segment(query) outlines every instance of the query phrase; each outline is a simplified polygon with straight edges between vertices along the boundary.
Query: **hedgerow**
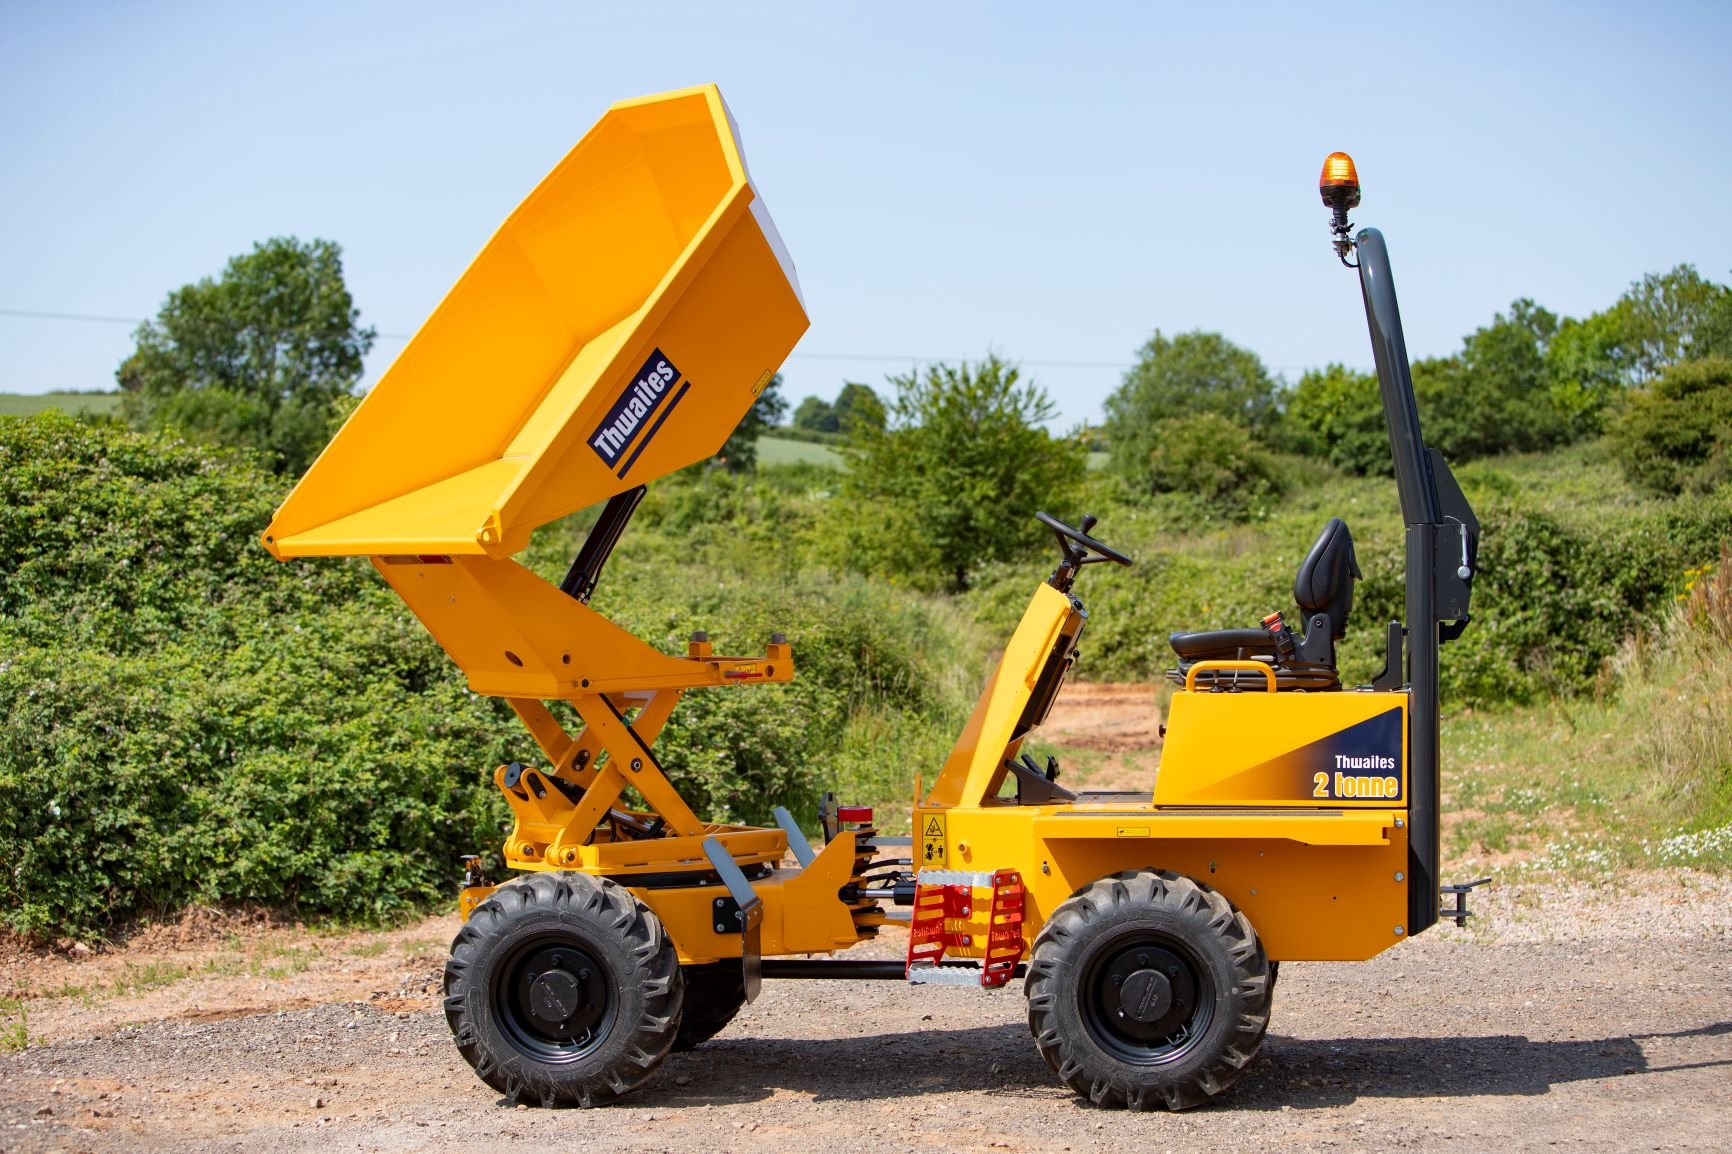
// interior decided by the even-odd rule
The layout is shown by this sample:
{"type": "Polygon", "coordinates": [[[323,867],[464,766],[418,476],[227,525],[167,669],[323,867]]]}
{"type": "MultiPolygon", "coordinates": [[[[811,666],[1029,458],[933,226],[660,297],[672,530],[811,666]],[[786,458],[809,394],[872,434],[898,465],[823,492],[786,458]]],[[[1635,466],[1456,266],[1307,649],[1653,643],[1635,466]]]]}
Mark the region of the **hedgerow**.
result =
{"type": "MultiPolygon", "coordinates": [[[[284,490],[253,458],[52,415],[0,419],[0,920],[25,933],[89,933],[193,903],[250,902],[351,919],[384,920],[451,894],[460,854],[497,848],[507,816],[491,780],[492,768],[512,758],[534,763],[534,745],[503,703],[472,694],[446,655],[364,562],[337,559],[277,564],[256,541],[284,490]]],[[[952,669],[969,647],[925,644],[947,632],[934,603],[856,580],[744,581],[692,559],[670,571],[653,526],[610,567],[598,606],[653,643],[680,653],[691,629],[710,629],[719,647],[758,652],[772,630],[789,633],[802,674],[795,684],[690,693],[657,746],[672,775],[695,806],[716,816],[763,820],[778,802],[804,814],[828,784],[873,781],[879,757],[900,766],[910,749],[927,750],[964,707],[952,669]],[[875,748],[843,743],[862,726],[890,737],[875,748]]],[[[569,556],[578,524],[551,530],[530,557],[544,569],[569,556]]],[[[751,488],[745,479],[719,479],[736,496],[751,488]]]]}

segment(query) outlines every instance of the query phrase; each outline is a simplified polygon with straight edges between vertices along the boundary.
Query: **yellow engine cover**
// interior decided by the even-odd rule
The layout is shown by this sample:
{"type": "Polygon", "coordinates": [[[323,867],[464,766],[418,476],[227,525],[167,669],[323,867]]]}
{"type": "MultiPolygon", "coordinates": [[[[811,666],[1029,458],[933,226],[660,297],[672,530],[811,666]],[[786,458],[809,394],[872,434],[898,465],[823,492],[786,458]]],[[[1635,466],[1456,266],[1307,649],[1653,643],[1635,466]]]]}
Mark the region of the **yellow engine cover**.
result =
{"type": "Polygon", "coordinates": [[[1167,724],[1168,731],[1152,799],[1157,806],[1348,807],[1406,807],[1406,715],[1408,700],[1406,692],[1275,693],[1198,691],[1174,693],[1167,724]]]}

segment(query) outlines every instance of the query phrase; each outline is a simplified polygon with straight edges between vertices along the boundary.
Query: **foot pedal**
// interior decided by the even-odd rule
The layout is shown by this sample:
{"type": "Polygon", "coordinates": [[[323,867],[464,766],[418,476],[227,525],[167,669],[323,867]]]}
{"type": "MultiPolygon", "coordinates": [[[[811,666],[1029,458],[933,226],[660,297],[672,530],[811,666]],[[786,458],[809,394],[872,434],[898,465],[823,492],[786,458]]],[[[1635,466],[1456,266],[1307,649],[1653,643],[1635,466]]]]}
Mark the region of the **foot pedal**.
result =
{"type": "Polygon", "coordinates": [[[1025,891],[1017,871],[978,872],[929,869],[918,874],[905,974],[915,984],[977,985],[988,989],[1003,986],[1014,976],[1024,953],[1023,927],[1025,891]],[[981,956],[945,960],[950,950],[981,949],[981,956]],[[979,916],[984,896],[985,918],[979,916]]]}
{"type": "Polygon", "coordinates": [[[1470,882],[1447,885],[1440,888],[1440,895],[1445,898],[1454,897],[1453,906],[1440,908],[1439,920],[1453,920],[1458,927],[1465,927],[1468,918],[1474,915],[1466,906],[1467,897],[1475,888],[1489,883],[1493,878],[1487,877],[1470,882]]]}

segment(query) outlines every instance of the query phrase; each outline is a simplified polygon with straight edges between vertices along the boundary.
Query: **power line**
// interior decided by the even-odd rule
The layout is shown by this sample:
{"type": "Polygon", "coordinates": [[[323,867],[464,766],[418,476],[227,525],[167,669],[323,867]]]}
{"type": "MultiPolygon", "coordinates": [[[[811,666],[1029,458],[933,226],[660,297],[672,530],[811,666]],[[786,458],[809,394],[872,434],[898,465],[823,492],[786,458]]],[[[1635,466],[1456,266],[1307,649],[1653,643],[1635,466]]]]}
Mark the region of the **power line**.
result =
{"type": "MultiPolygon", "coordinates": [[[[145,323],[146,318],[93,314],[54,312],[0,308],[0,316],[27,319],[38,319],[75,322],[104,323],[112,323],[134,325],[145,323]]],[[[375,336],[386,339],[407,340],[411,334],[378,332],[375,336]]]]}
{"type": "Polygon", "coordinates": [[[0,308],[0,316],[34,319],[82,322],[137,324],[143,321],[139,318],[84,314],[32,311],[0,308]]]}
{"type": "MultiPolygon", "coordinates": [[[[971,362],[978,359],[972,357],[820,352],[796,351],[786,359],[793,361],[808,360],[916,364],[971,362]]],[[[0,308],[0,317],[73,322],[138,325],[146,322],[144,318],[92,314],[0,308]]],[[[1049,359],[1013,359],[1013,363],[1022,367],[1127,371],[1135,366],[1131,362],[1049,359]]],[[[375,332],[377,338],[396,341],[409,340],[413,333],[375,332]]],[[[1305,371],[1306,366],[1269,366],[1276,372],[1305,371]]]]}
{"type": "MultiPolygon", "coordinates": [[[[790,355],[789,360],[820,360],[901,363],[922,363],[951,362],[974,359],[962,357],[851,353],[837,353],[797,351],[790,355]]],[[[29,319],[95,323],[111,323],[135,325],[145,323],[145,318],[62,312],[53,312],[0,308],[0,316],[29,319]]],[[[1038,367],[1112,369],[1121,371],[1132,367],[1129,363],[1097,361],[1048,360],[1018,360],[1018,364],[1038,367]]],[[[414,334],[393,332],[375,332],[377,338],[391,340],[408,340],[414,334]]]]}
{"type": "MultiPolygon", "coordinates": [[[[787,359],[858,361],[896,363],[925,363],[971,361],[977,358],[961,357],[808,352],[795,351],[787,359]]],[[[1126,370],[1133,367],[1131,363],[1121,362],[1058,360],[1046,360],[1010,358],[1017,365],[1040,367],[1126,370]]]]}

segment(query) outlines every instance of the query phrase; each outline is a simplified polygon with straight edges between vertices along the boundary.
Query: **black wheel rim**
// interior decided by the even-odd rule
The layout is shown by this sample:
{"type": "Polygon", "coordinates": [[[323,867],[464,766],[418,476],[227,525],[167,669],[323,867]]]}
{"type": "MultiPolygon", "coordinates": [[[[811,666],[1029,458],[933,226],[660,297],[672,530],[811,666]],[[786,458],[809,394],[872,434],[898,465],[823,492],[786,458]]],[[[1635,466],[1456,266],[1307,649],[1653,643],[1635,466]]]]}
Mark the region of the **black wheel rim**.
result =
{"type": "Polygon", "coordinates": [[[1181,941],[1166,935],[1137,931],[1117,936],[1096,948],[1077,991],[1083,1022],[1094,1040],[1117,1059],[1136,1065],[1158,1066],[1180,1061],[1201,1043],[1215,1017],[1215,980],[1193,950],[1181,941]]]}
{"type": "Polygon", "coordinates": [[[618,1009],[611,974],[584,945],[563,934],[542,934],[519,943],[504,960],[493,986],[494,1009],[503,1035],[517,1051],[542,1063],[563,1064],[581,1060],[601,1045],[613,1028],[618,1009]]]}

